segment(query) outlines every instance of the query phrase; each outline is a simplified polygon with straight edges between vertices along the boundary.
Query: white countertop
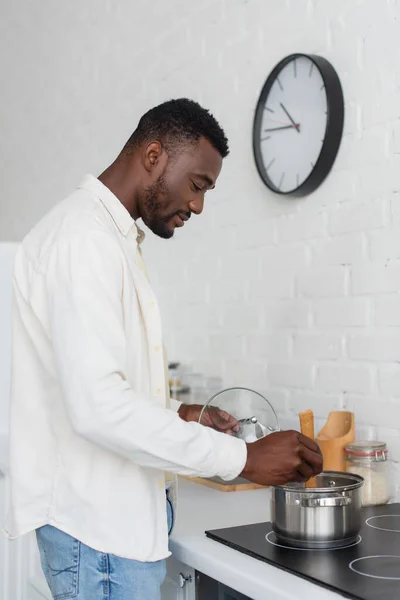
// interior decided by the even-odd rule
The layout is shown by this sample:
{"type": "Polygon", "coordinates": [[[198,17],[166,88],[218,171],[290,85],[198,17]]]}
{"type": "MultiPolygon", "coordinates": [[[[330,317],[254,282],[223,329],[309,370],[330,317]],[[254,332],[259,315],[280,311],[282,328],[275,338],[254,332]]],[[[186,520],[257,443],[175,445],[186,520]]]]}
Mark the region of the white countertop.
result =
{"type": "Polygon", "coordinates": [[[263,562],[245,555],[206,537],[204,532],[207,530],[268,521],[270,517],[270,510],[269,506],[270,494],[268,490],[261,490],[229,492],[222,492],[179,478],[178,514],[175,527],[170,540],[170,549],[176,559],[238,591],[255,600],[296,600],[303,598],[310,600],[338,600],[342,596],[263,562]]]}

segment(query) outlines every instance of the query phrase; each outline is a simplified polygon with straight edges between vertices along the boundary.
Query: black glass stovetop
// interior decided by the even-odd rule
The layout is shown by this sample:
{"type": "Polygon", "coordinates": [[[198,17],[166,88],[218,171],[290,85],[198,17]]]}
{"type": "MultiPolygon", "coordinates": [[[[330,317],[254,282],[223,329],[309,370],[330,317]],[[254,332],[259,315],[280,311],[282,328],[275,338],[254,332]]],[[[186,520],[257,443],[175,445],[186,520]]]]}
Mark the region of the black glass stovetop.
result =
{"type": "Polygon", "coordinates": [[[328,588],[349,598],[360,600],[391,600],[400,599],[400,504],[389,505],[363,509],[363,524],[357,543],[346,548],[330,550],[309,550],[289,548],[279,543],[272,531],[271,523],[261,523],[217,530],[207,531],[206,535],[210,538],[248,555],[308,580],[315,584],[328,588]]]}

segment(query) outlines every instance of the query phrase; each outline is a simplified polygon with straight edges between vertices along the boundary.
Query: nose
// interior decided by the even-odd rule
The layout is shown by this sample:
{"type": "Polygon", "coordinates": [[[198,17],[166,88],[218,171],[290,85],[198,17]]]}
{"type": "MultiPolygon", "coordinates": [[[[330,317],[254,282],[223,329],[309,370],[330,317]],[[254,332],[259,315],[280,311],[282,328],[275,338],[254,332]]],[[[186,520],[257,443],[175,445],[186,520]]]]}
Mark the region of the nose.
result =
{"type": "Polygon", "coordinates": [[[201,198],[199,197],[194,200],[191,200],[189,204],[189,208],[191,212],[197,215],[199,215],[203,212],[204,204],[204,198],[202,195],[201,198]]]}

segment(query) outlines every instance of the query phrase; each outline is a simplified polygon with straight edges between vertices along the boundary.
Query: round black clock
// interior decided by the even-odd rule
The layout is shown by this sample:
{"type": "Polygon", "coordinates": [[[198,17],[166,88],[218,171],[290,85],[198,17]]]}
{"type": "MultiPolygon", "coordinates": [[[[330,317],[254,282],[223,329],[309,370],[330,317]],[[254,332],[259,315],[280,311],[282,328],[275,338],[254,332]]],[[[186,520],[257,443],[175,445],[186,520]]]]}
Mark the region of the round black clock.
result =
{"type": "Polygon", "coordinates": [[[315,55],[293,54],[282,60],[273,70],[264,84],[257,104],[253,126],[253,150],[258,171],[265,184],[275,193],[302,196],[312,193],[323,181],[331,169],[336,157],[342,136],[344,120],[344,105],[342,87],[338,76],[332,65],[324,58],[315,55]]]}

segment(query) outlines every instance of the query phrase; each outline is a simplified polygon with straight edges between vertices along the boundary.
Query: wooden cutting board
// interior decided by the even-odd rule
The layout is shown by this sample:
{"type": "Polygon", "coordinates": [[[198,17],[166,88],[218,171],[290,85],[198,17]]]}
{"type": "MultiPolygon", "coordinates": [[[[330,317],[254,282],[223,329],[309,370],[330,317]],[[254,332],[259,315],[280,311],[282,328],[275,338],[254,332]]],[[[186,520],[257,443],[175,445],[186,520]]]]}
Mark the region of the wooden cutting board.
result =
{"type": "Polygon", "coordinates": [[[217,477],[211,478],[204,478],[184,477],[184,478],[204,486],[208,487],[224,492],[245,491],[257,489],[266,489],[266,487],[250,482],[244,478],[239,477],[231,481],[227,482],[217,477]]]}

